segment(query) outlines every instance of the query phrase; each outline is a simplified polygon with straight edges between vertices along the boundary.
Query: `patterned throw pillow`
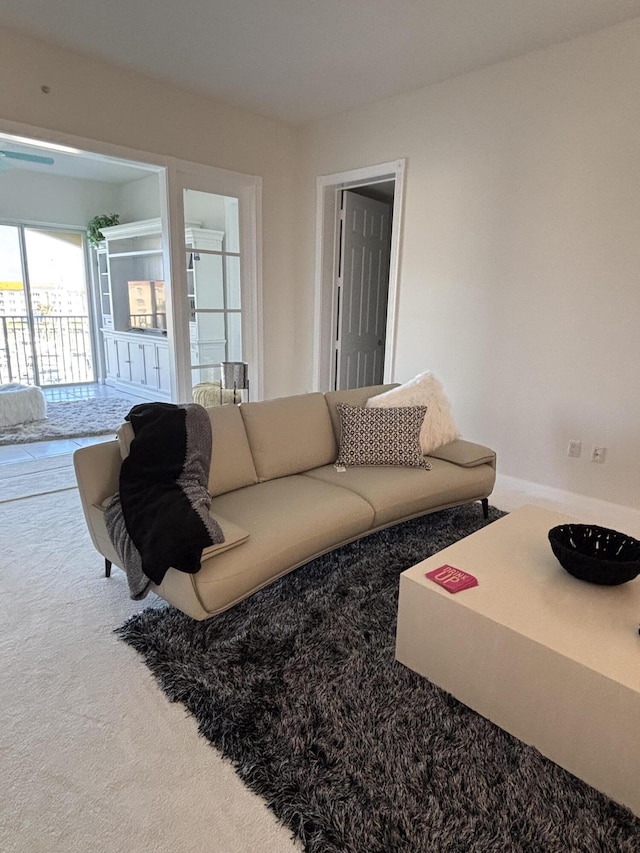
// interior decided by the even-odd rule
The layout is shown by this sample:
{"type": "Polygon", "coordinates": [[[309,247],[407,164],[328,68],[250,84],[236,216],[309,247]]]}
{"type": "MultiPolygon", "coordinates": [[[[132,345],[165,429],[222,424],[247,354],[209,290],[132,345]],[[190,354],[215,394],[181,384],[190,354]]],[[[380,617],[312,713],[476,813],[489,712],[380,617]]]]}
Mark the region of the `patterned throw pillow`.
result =
{"type": "Polygon", "coordinates": [[[365,408],[342,403],[337,405],[342,425],[342,434],[336,466],[403,466],[430,469],[431,465],[422,455],[419,438],[421,428],[426,412],[426,406],[386,408],[365,408]]]}

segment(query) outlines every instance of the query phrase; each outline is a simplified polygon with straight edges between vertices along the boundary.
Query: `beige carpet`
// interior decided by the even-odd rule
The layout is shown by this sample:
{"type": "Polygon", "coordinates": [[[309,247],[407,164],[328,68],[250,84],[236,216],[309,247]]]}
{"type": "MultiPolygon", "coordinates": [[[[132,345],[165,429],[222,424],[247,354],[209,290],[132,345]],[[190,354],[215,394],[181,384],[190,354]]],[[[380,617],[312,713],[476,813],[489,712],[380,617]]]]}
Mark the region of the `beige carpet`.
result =
{"type": "Polygon", "coordinates": [[[76,488],[76,480],[73,465],[73,453],[0,465],[0,504],[22,498],[67,490],[76,488]]]}
{"type": "MultiPolygon", "coordinates": [[[[0,503],[0,747],[0,849],[5,853],[188,853],[288,853],[299,849],[257,796],[245,789],[229,765],[198,735],[194,722],[180,706],[169,704],[138,655],[111,633],[127,616],[147,604],[129,601],[124,575],[116,570],[110,580],[102,576],[102,560],[90,544],[76,490],[71,489],[0,503]]],[[[35,465],[22,474],[29,477],[35,465]]]]}

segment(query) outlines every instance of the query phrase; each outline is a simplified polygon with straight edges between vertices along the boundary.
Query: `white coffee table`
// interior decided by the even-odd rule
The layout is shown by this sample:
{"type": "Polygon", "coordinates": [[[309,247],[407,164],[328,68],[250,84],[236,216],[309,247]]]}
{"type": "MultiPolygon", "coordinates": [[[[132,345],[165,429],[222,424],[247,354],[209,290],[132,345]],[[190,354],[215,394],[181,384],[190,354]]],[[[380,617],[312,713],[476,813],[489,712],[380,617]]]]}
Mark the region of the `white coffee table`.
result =
{"type": "Polygon", "coordinates": [[[538,507],[522,507],[401,574],[395,658],[580,778],[640,814],[640,578],[619,586],[598,586],[575,579],[563,570],[550,549],[546,533],[555,525],[575,520],[538,507]],[[452,594],[426,578],[424,574],[446,563],[476,576],[479,586],[452,594]]]}

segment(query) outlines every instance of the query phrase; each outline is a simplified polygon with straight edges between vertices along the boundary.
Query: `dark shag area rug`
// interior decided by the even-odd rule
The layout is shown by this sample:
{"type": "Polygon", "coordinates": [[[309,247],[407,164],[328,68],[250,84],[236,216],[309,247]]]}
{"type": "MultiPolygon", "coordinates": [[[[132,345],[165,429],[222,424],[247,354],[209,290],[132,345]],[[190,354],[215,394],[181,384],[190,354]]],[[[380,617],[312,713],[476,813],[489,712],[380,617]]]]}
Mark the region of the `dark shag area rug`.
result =
{"type": "Polygon", "coordinates": [[[48,402],[46,409],[47,419],[17,425],[0,429],[0,446],[7,445],[107,434],[116,431],[123,421],[125,416],[135,403],[129,400],[117,398],[96,399],[53,402],[48,402]]]}
{"type": "MultiPolygon", "coordinates": [[[[182,703],[197,720],[201,734],[231,760],[243,781],[262,797],[309,853],[515,853],[599,853],[640,851],[640,820],[613,802],[394,660],[398,577],[403,570],[484,525],[479,504],[440,512],[381,532],[313,561],[223,614],[198,623],[171,607],[142,611],[117,630],[120,636],[141,654],[170,700],[182,703]]],[[[492,508],[490,522],[502,514],[492,508]]]]}

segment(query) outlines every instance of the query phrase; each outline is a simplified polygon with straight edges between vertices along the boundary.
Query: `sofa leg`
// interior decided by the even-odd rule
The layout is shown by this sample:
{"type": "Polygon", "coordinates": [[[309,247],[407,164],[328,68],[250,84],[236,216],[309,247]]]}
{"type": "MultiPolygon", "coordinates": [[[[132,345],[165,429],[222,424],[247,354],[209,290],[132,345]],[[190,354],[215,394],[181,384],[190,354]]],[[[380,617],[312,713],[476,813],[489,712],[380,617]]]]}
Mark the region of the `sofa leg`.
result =
{"type": "Polygon", "coordinates": [[[111,572],[112,562],[106,558],[105,559],[105,577],[109,578],[111,576],[111,572]]]}
{"type": "Polygon", "coordinates": [[[483,514],[484,519],[488,519],[489,515],[489,505],[488,498],[483,498],[485,499],[481,499],[481,502],[483,514]]]}

